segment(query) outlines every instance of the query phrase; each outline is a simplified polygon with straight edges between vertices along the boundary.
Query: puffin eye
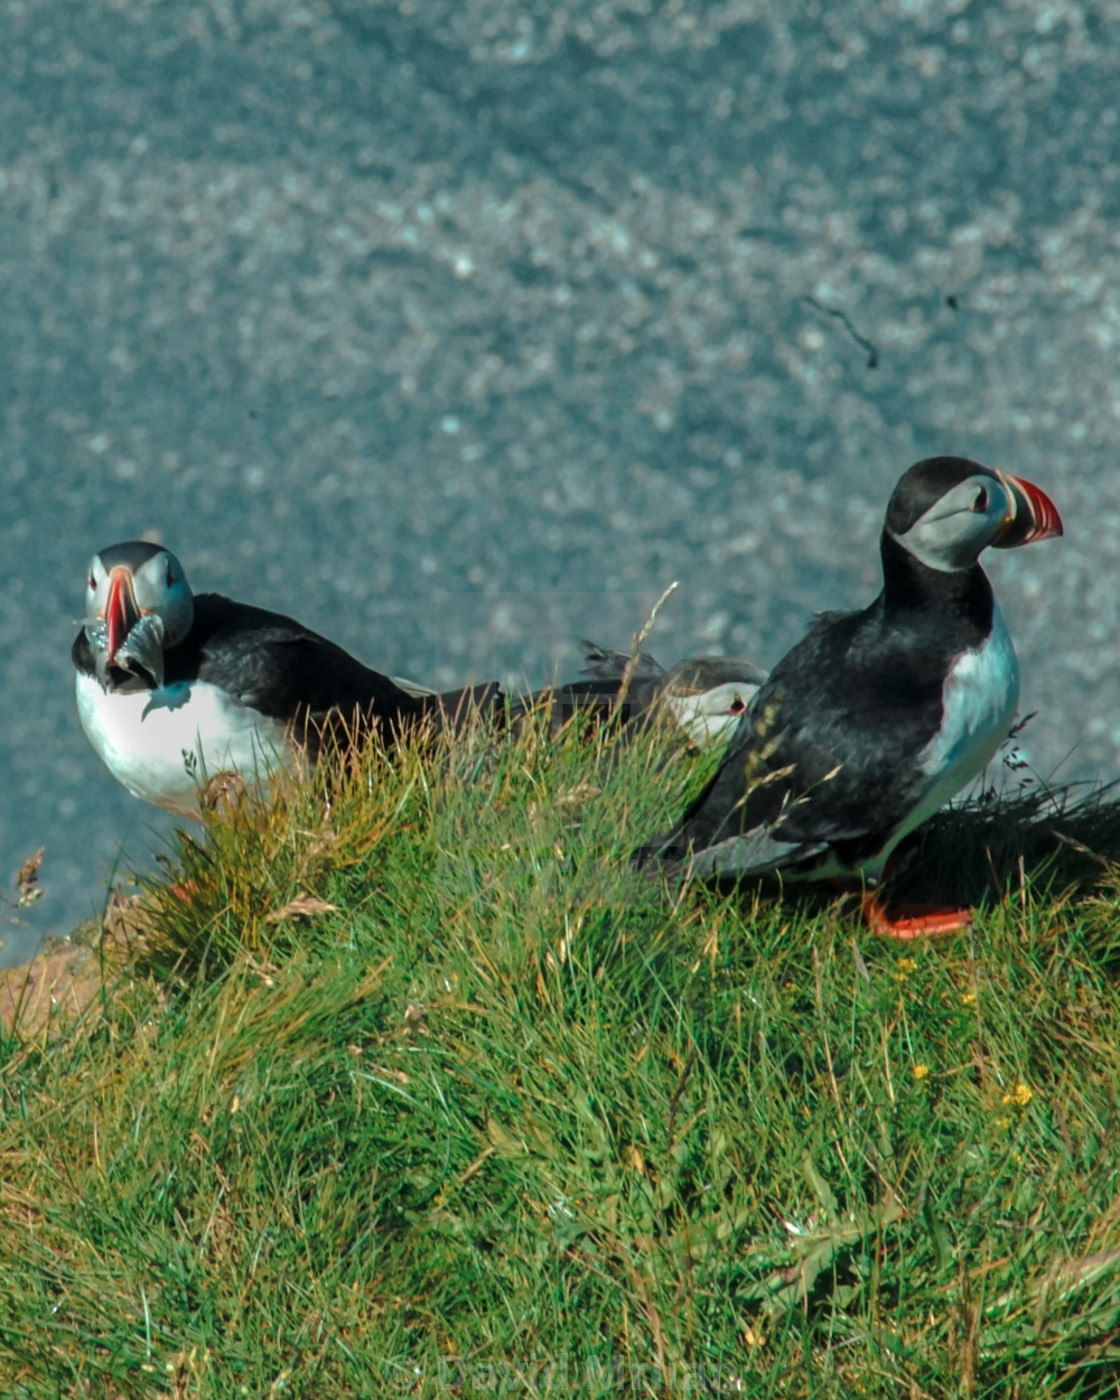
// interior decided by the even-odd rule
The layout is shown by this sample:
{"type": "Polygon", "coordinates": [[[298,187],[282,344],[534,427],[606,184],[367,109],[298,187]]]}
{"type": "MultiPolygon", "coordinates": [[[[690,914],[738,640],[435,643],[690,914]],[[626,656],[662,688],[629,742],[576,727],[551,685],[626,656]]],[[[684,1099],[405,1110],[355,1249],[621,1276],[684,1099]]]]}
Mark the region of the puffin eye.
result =
{"type": "Polygon", "coordinates": [[[91,571],[88,581],[89,589],[92,591],[96,591],[96,581],[93,573],[91,571]]]}
{"type": "Polygon", "coordinates": [[[980,487],[978,491],[972,506],[973,511],[977,513],[982,513],[987,510],[989,503],[989,495],[988,490],[984,487],[980,487]]]}
{"type": "Polygon", "coordinates": [[[166,565],[166,586],[171,587],[174,581],[172,565],[170,559],[168,559],[166,565]]]}
{"type": "Polygon", "coordinates": [[[740,714],[746,709],[746,704],[744,700],[741,696],[737,696],[728,708],[728,713],[735,715],[740,714]]]}

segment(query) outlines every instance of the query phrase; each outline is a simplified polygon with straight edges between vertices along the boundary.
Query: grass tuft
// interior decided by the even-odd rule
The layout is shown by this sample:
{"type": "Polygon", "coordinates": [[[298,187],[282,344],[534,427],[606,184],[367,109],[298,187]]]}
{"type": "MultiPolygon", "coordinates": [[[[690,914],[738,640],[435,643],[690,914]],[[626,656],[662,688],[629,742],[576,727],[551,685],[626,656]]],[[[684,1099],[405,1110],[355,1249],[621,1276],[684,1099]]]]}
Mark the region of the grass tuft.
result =
{"type": "Polygon", "coordinates": [[[182,832],[138,919],[145,932],[116,989],[44,1032],[10,1034],[0,1049],[0,1393],[23,1398],[452,1395],[1020,1396],[1024,1400],[1120,1394],[1120,985],[1117,980],[1120,816],[1110,795],[988,801],[931,822],[898,886],[905,896],[986,898],[973,934],[899,949],[867,934],[843,900],[670,889],[632,870],[629,853],[670,823],[705,775],[667,732],[550,736],[544,715],[498,743],[486,734],[352,756],[284,788],[270,804],[227,792],[198,831],[182,832]]]}

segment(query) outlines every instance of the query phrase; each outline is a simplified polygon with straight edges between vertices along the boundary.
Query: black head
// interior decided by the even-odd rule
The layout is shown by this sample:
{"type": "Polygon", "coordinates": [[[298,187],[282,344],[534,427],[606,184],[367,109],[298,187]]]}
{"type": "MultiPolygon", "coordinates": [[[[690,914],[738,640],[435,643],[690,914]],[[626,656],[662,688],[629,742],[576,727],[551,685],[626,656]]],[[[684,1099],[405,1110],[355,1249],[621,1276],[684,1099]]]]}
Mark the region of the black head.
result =
{"type": "Polygon", "coordinates": [[[122,566],[134,575],[140,568],[157,555],[166,553],[163,547],[146,541],[133,540],[116,544],[100,551],[97,557],[106,573],[110,573],[115,567],[122,566]]]}
{"type": "Polygon", "coordinates": [[[924,565],[943,572],[965,570],[974,566],[987,546],[1013,547],[1063,533],[1059,514],[1047,495],[1031,483],[965,458],[936,456],[913,465],[899,480],[888,504],[884,530],[924,565]]]}
{"type": "Polygon", "coordinates": [[[146,616],[160,619],[160,642],[163,647],[173,646],[189,632],[193,617],[193,598],[181,564],[170,551],[145,541],[127,541],[95,553],[88,566],[86,584],[86,629],[96,652],[104,652],[106,664],[112,664],[136,625],[146,616]]]}

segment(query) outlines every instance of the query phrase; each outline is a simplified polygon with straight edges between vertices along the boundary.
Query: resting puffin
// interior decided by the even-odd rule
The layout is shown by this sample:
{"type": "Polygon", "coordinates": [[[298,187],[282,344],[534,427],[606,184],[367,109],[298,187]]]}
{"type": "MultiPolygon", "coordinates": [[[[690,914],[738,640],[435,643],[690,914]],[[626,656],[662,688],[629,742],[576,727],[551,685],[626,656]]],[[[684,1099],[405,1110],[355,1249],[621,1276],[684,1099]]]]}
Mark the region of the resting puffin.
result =
{"type": "Polygon", "coordinates": [[[667,707],[691,741],[700,748],[714,748],[728,740],[767,673],[746,658],[703,656],[682,660],[667,671],[651,655],[640,652],[632,667],[629,653],[612,651],[585,640],[579,644],[588,662],[581,674],[590,680],[575,685],[590,689],[593,682],[615,687],[603,697],[609,699],[617,690],[629,667],[631,671],[627,694],[632,717],[651,714],[659,703],[667,707]]]}
{"type": "MultiPolygon", "coordinates": [[[[848,879],[873,887],[899,843],[980,772],[1009,733],[1018,702],[1019,666],[989,581],[978,561],[985,547],[1018,547],[1063,533],[1059,513],[1050,498],[1034,484],[957,456],[921,460],[903,475],[890,498],[881,538],[883,590],[862,612],[822,614],[759,688],[715,775],[672,830],[644,851],[707,880],[737,880],[777,873],[787,880],[848,879]]],[[[894,920],[874,897],[864,902],[872,928],[904,937],[968,926],[967,911],[894,920]]]]}
{"type": "Polygon", "coordinates": [[[132,540],[101,551],[90,560],[86,584],[86,620],[73,645],[78,713],[85,733],[109,771],[134,795],[187,817],[200,814],[200,784],[224,771],[260,779],[305,751],[314,760],[326,735],[347,733],[352,722],[388,742],[409,726],[426,721],[438,729],[492,706],[501,696],[496,684],[439,695],[370,670],[336,645],[287,617],[209,593],[193,596],[180,561],[169,551],[151,543],[132,540]]]}

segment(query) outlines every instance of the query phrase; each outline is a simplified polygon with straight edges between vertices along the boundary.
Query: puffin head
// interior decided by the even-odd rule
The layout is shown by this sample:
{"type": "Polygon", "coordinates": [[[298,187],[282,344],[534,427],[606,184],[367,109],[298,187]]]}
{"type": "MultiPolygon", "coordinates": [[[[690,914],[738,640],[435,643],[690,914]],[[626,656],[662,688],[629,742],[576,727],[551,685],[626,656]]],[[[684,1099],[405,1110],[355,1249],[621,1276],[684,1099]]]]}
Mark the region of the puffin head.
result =
{"type": "Polygon", "coordinates": [[[170,551],[144,541],[130,541],[107,548],[92,556],[87,574],[85,630],[96,656],[98,673],[104,683],[108,677],[119,683],[140,671],[146,673],[156,687],[163,683],[163,652],[185,638],[193,622],[193,597],[181,564],[170,551]]]}
{"type": "Polygon", "coordinates": [[[730,738],[766,675],[759,667],[744,659],[717,657],[697,657],[680,663],[672,669],[663,699],[693,743],[702,748],[711,747],[730,738]]]}
{"type": "Polygon", "coordinates": [[[898,482],[888,505],[884,531],[928,568],[948,572],[973,568],[985,547],[1013,548],[1064,533],[1061,518],[1052,500],[1033,483],[964,458],[944,456],[925,459],[912,466],[898,482]]]}

